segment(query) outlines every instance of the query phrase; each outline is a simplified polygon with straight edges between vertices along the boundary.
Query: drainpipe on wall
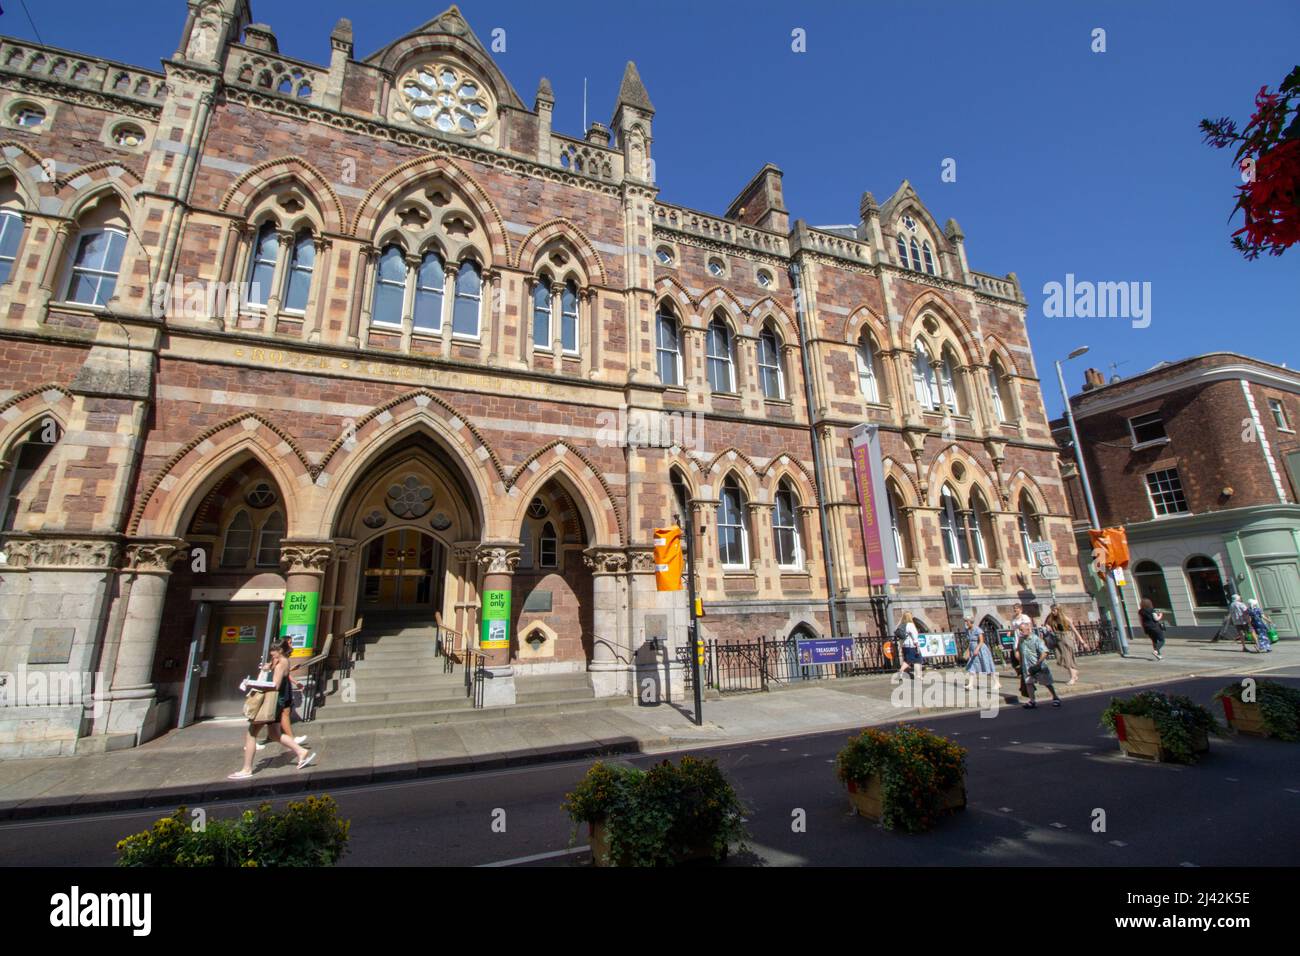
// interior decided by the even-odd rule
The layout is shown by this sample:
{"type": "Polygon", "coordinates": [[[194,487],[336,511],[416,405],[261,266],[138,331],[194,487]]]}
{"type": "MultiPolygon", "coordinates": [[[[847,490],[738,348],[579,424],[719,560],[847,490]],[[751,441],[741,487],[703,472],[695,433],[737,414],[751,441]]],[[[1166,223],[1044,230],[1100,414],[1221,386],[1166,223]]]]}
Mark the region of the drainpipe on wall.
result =
{"type": "Polygon", "coordinates": [[[817,495],[823,556],[826,568],[827,602],[831,625],[831,638],[839,638],[839,626],[835,604],[836,575],[832,549],[829,540],[829,522],[827,514],[820,446],[814,420],[814,403],[811,372],[807,344],[800,265],[792,262],[790,269],[796,313],[796,321],[800,342],[800,354],[814,467],[815,486],[817,495]]]}

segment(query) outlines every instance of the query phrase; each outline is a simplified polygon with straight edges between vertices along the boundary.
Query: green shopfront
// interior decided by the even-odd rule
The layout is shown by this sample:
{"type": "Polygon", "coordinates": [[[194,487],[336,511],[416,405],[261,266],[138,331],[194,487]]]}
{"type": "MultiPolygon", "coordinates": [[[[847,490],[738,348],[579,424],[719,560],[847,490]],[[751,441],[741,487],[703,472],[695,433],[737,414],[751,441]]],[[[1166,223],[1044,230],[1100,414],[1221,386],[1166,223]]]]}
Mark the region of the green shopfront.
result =
{"type": "MultiPolygon", "coordinates": [[[[1131,561],[1123,596],[1129,626],[1137,630],[1140,601],[1145,596],[1166,613],[1170,637],[1211,637],[1224,622],[1231,594],[1257,599],[1282,638],[1300,636],[1300,505],[1278,504],[1159,519],[1126,525],[1131,561]]],[[[1106,597],[1099,578],[1091,573],[1089,586],[1104,614],[1108,611],[1106,597]]],[[[1085,529],[1079,536],[1079,555],[1088,555],[1090,547],[1085,529]]]]}

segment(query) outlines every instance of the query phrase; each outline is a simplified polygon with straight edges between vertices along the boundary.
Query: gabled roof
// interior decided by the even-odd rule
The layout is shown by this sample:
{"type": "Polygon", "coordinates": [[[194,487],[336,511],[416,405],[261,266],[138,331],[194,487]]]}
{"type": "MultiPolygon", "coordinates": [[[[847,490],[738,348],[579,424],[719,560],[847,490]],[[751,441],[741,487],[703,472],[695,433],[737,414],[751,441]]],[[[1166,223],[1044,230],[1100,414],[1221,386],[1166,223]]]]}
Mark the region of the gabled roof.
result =
{"type": "Polygon", "coordinates": [[[491,65],[502,86],[502,100],[517,108],[526,108],[511,84],[496,64],[490,52],[479,39],[467,22],[457,6],[454,4],[440,14],[392,41],[363,60],[365,64],[381,67],[392,66],[386,62],[392,50],[414,38],[430,36],[445,36],[457,38],[468,46],[486,63],[491,65]]]}

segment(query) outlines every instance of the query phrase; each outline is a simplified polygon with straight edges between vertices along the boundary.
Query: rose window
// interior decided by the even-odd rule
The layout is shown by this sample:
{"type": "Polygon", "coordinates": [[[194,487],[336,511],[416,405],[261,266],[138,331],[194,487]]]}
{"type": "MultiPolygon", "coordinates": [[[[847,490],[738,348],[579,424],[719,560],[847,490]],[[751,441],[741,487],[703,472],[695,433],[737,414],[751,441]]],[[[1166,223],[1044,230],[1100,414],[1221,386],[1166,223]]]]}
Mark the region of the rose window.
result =
{"type": "Polygon", "coordinates": [[[399,84],[405,107],[411,117],[444,132],[475,133],[486,126],[492,115],[492,101],[490,95],[477,79],[457,67],[447,64],[427,64],[409,71],[399,84]]]}
{"type": "Polygon", "coordinates": [[[396,517],[409,519],[424,516],[434,505],[432,488],[422,482],[416,476],[410,475],[401,484],[394,484],[387,490],[386,503],[388,508],[396,517]]]}

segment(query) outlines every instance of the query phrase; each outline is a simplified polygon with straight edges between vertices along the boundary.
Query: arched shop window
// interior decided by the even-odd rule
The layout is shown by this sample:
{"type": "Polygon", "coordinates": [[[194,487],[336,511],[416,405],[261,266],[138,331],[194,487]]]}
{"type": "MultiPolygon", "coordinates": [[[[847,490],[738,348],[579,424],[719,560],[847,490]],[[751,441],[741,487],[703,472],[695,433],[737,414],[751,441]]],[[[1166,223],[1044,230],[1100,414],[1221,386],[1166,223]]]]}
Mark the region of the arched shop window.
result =
{"type": "Polygon", "coordinates": [[[1229,603],[1228,598],[1218,566],[1211,558],[1203,555],[1198,555],[1188,558],[1185,568],[1193,601],[1194,607],[1217,607],[1226,608],[1229,603]]]}
{"type": "Polygon", "coordinates": [[[1156,609],[1166,613],[1166,624],[1174,624],[1170,597],[1164,573],[1161,567],[1153,561],[1142,561],[1133,566],[1133,576],[1138,594],[1139,600],[1149,598],[1156,609]]]}

